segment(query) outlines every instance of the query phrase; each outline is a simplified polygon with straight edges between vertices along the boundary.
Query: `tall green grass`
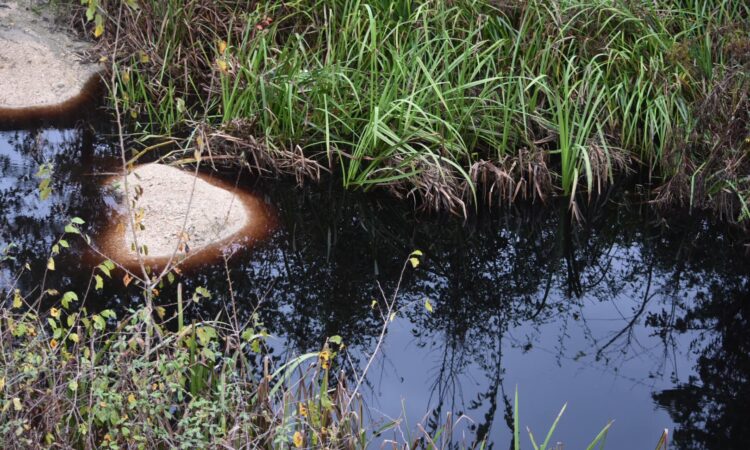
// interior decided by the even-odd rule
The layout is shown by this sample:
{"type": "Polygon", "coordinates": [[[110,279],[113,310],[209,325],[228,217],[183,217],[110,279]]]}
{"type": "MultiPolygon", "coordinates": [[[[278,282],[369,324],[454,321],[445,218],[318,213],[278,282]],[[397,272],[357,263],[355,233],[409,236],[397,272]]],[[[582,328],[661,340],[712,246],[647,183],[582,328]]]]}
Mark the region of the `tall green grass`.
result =
{"type": "MultiPolygon", "coordinates": [[[[518,183],[534,172],[554,177],[557,192],[568,196],[583,191],[594,193],[626,169],[644,169],[655,183],[693,176],[701,162],[711,162],[705,173],[717,174],[721,161],[742,154],[748,133],[747,115],[720,117],[706,103],[713,98],[725,98],[737,110],[748,106],[739,94],[747,85],[750,5],[740,0],[626,1],[576,0],[506,3],[472,0],[450,2],[358,0],[259,1],[250,10],[243,2],[147,1],[138,10],[126,9],[122,21],[110,21],[105,39],[110,41],[119,22],[123,46],[148,56],[146,63],[139,55],[120,60],[121,82],[116,95],[126,99],[144,132],[171,133],[204,123],[235,137],[252,138],[263,153],[275,160],[299,154],[337,173],[346,188],[385,187],[400,195],[417,195],[430,207],[459,210],[475,200],[479,185],[493,185],[501,198],[546,194],[539,185],[518,183]],[[735,132],[714,149],[721,125],[735,132]],[[501,188],[523,191],[509,196],[501,188]]],[[[723,188],[744,191],[748,181],[719,171],[719,189],[691,190],[696,205],[707,202],[723,188]]],[[[669,194],[677,199],[687,192],[685,184],[671,183],[669,194]]],[[[119,1],[101,4],[114,19],[119,1]]]]}

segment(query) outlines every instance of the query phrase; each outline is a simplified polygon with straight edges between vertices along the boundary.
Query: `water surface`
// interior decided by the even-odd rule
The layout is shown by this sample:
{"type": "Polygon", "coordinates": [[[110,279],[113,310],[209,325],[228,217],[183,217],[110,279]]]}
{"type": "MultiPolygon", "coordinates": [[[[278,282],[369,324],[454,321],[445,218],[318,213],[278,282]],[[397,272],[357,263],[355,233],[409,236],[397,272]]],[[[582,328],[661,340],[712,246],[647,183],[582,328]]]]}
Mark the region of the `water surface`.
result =
{"type": "MultiPolygon", "coordinates": [[[[585,225],[570,224],[564,205],[529,205],[510,211],[483,212],[465,222],[455,218],[420,216],[409,205],[375,194],[357,196],[328,185],[299,188],[281,181],[241,176],[239,182],[277,210],[278,226],[268,241],[252,249],[182,275],[187,292],[204,285],[215,295],[190,312],[196,317],[212,317],[231,301],[226,278],[230,277],[239,316],[247,318],[256,308],[274,338],[270,343],[276,359],[319,349],[327,336],[342,335],[356,368],[361,369],[379,334],[381,321],[370,305],[379,297],[378,282],[388,295],[395,289],[407,255],[416,248],[425,253],[419,268],[407,269],[398,300],[404,308],[389,329],[382,352],[371,371],[364,392],[372,419],[403,416],[412,430],[420,420],[429,431],[445,421],[447,413],[467,416],[453,434],[456,442],[487,439],[493,448],[509,448],[513,392],[518,388],[522,423],[541,437],[564,403],[569,405],[554,438],[568,449],[583,448],[609,420],[615,420],[606,449],[654,448],[663,428],[671,429],[675,448],[743,448],[750,439],[750,287],[746,237],[702,216],[676,212],[663,219],[629,195],[612,196],[584,210],[585,225]],[[431,314],[423,305],[427,298],[434,308],[431,314]]],[[[108,200],[99,189],[100,181],[112,169],[115,151],[103,131],[83,122],[73,129],[40,129],[0,132],[0,248],[13,241],[16,260],[0,269],[3,290],[15,284],[14,274],[27,262],[31,268],[17,283],[26,290],[41,280],[49,249],[70,216],[83,217],[92,235],[108,221],[108,200]],[[43,161],[55,166],[52,196],[40,201],[34,174],[43,161]]],[[[78,241],[70,252],[58,258],[58,269],[48,277],[47,286],[86,292],[92,267],[80,261],[84,243],[78,241]]],[[[101,294],[86,300],[88,307],[127,307],[138,301],[137,293],[111,282],[101,294]]],[[[173,291],[166,287],[160,297],[171,304],[173,291]]]]}

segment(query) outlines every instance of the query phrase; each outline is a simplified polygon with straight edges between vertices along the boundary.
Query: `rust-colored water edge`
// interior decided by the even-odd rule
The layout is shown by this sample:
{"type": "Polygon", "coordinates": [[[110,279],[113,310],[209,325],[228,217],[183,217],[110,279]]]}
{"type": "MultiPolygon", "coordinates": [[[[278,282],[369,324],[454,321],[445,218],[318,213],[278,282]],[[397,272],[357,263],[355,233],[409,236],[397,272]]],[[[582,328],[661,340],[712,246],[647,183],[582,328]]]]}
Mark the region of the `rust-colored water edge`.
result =
{"type": "MultiPolygon", "coordinates": [[[[270,206],[257,196],[234,185],[208,174],[190,172],[163,164],[146,164],[135,167],[127,177],[127,189],[131,194],[125,197],[125,180],[123,176],[110,177],[106,182],[117,200],[117,210],[109,224],[93,241],[97,249],[120,266],[139,274],[141,263],[153,269],[162,269],[170,262],[182,269],[189,269],[221,261],[223,256],[248,249],[265,239],[275,227],[275,217],[270,206]],[[127,199],[132,217],[128,217],[127,199]]],[[[91,254],[95,261],[100,263],[101,255],[91,254]]]]}
{"type": "Polygon", "coordinates": [[[100,74],[96,73],[91,75],[78,94],[57,104],[49,105],[25,107],[5,107],[0,103],[0,130],[12,130],[50,124],[61,127],[73,126],[77,121],[91,113],[93,107],[99,103],[105,91],[105,86],[100,74]]]}

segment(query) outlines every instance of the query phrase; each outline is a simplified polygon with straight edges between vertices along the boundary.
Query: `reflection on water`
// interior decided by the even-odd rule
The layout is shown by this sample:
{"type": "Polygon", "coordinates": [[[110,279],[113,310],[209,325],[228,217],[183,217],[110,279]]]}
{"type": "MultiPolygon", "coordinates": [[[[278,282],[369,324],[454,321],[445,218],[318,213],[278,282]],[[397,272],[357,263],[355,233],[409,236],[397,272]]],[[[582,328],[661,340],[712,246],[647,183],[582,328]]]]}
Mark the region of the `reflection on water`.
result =
{"type": "MultiPolygon", "coordinates": [[[[673,448],[743,448],[750,432],[750,417],[746,407],[750,398],[750,263],[741,236],[706,219],[675,214],[666,221],[654,218],[650,211],[619,197],[589,208],[584,227],[568,223],[564,206],[527,207],[511,212],[481,215],[463,223],[455,219],[419,217],[407,205],[372,195],[363,197],[319,187],[301,189],[271,181],[240,180],[277,208],[279,228],[264,245],[230,256],[227,263],[239,314],[246,318],[256,309],[276,339],[272,341],[275,357],[318,349],[326,336],[340,334],[347,344],[355,367],[372,348],[381,327],[370,304],[378,295],[378,280],[387,293],[393,291],[406,256],[415,248],[425,252],[423,264],[416,270],[408,270],[399,301],[408,306],[392,325],[381,356],[370,373],[366,394],[372,418],[406,416],[412,429],[420,419],[429,430],[445,422],[448,411],[470,417],[454,430],[455,442],[488,438],[495,449],[509,446],[512,394],[519,387],[522,424],[543,435],[564,402],[569,406],[554,438],[570,449],[583,447],[611,419],[615,419],[607,449],[654,448],[663,428],[673,428],[673,448]],[[427,297],[435,308],[431,314],[422,306],[427,297]]],[[[48,247],[69,215],[83,216],[93,232],[107,220],[106,206],[97,186],[97,175],[107,171],[112,150],[100,136],[83,127],[64,131],[9,132],[0,134],[0,246],[15,241],[17,261],[0,273],[6,289],[15,271],[28,261],[32,269],[19,282],[28,288],[41,279],[48,247]],[[54,195],[44,203],[38,199],[34,171],[45,160],[55,163],[54,195]]],[[[215,296],[192,311],[197,316],[213,317],[230,299],[224,261],[183,276],[187,289],[206,285],[215,296]]],[[[79,262],[80,244],[49,278],[48,285],[85,292],[91,269],[79,262]]],[[[138,296],[112,284],[90,306],[131,304],[138,296]]],[[[175,295],[166,287],[160,296],[169,303],[175,295]]]]}

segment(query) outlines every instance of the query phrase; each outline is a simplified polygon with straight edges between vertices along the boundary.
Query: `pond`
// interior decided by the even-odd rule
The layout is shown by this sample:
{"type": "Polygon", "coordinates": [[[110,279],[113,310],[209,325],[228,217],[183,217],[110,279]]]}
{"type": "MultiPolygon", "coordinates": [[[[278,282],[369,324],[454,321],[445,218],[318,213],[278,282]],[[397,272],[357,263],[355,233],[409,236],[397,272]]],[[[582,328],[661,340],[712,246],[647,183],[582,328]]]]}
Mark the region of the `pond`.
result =
{"type": "MultiPolygon", "coordinates": [[[[366,195],[343,192],[335,183],[298,187],[283,180],[259,179],[240,173],[239,184],[261,196],[275,211],[278,223],[268,239],[251,249],[180,275],[187,293],[202,285],[214,295],[189,312],[194,318],[213,317],[234,298],[238,316],[245,319],[256,311],[271,333],[270,350],[279,362],[292,355],[319,350],[326,337],[341,335],[356,369],[361,370],[378,339],[382,323],[371,302],[379,297],[378,282],[388,296],[394,292],[407,256],[417,248],[425,254],[418,269],[407,268],[397,299],[403,308],[390,327],[363,392],[371,419],[385,423],[384,417],[404,417],[412,430],[420,420],[427,430],[445,422],[448,413],[467,416],[454,430],[454,441],[467,443],[486,438],[494,449],[510,446],[514,390],[519,389],[521,424],[541,438],[564,403],[568,406],[553,440],[563,443],[565,449],[583,448],[609,420],[614,420],[606,449],[654,448],[664,428],[670,429],[674,448],[739,448],[750,439],[750,260],[745,235],[701,215],[676,211],[660,218],[638,196],[621,191],[584,208],[584,224],[570,223],[565,204],[524,205],[510,210],[482,211],[466,220],[415,213],[410,202],[399,202],[376,193],[366,195]]],[[[18,282],[26,290],[42,279],[49,249],[71,216],[83,217],[92,236],[107,223],[112,199],[102,194],[101,181],[115,169],[117,153],[108,136],[108,127],[84,121],[69,129],[42,128],[0,131],[0,249],[13,242],[16,260],[0,272],[0,286],[11,286],[15,272],[28,262],[30,269],[18,282]],[[42,202],[35,173],[43,161],[54,164],[52,195],[42,202]]],[[[48,284],[83,293],[90,289],[91,264],[85,262],[82,240],[58,258],[57,270],[48,275],[48,284]]],[[[125,308],[139,300],[137,291],[114,282],[86,301],[89,308],[125,308]]],[[[175,290],[167,285],[159,297],[172,304],[175,290]]]]}

